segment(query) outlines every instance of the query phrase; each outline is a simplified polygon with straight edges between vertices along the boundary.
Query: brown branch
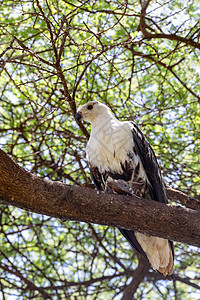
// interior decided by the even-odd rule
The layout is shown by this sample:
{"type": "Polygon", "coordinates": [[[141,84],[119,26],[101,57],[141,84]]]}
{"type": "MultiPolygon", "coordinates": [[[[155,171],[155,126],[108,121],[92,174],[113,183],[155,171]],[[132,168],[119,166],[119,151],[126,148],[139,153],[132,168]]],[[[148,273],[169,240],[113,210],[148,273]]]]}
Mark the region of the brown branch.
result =
{"type": "Polygon", "coordinates": [[[38,61],[39,62],[43,62],[43,63],[52,67],[54,67],[54,64],[53,64],[46,60],[41,57],[32,50],[29,48],[21,41],[15,36],[12,38],[14,38],[14,42],[15,40],[23,50],[27,52],[32,56],[35,57],[38,61]]]}
{"type": "Polygon", "coordinates": [[[144,57],[152,61],[156,64],[158,64],[162,66],[171,72],[174,76],[182,85],[182,86],[196,98],[200,101],[200,96],[199,96],[195,93],[194,93],[192,89],[187,86],[178,76],[173,70],[173,67],[178,64],[177,63],[171,66],[166,64],[160,60],[156,60],[153,56],[153,55],[148,54],[144,54],[144,53],[138,51],[134,51],[129,47],[126,44],[125,47],[130,49],[132,51],[133,55],[138,56],[144,57]]]}
{"type": "MultiPolygon", "coordinates": [[[[62,69],[60,65],[56,65],[55,67],[56,67],[58,74],[58,76],[61,80],[64,90],[64,95],[69,104],[70,107],[73,115],[75,118],[76,111],[76,104],[74,98],[71,97],[68,87],[67,82],[62,69]]],[[[79,122],[75,119],[75,120],[85,136],[86,136],[87,139],[89,139],[89,134],[85,127],[84,126],[81,122],[79,122]]]]}
{"type": "Polygon", "coordinates": [[[190,38],[188,39],[184,37],[179,36],[175,34],[168,34],[160,33],[152,34],[148,32],[148,33],[146,36],[143,31],[144,36],[148,38],[149,39],[155,38],[158,39],[164,39],[173,40],[184,43],[187,45],[189,45],[195,48],[200,49],[200,43],[196,42],[192,39],[190,38]]]}
{"type": "Polygon", "coordinates": [[[1,203],[12,205],[35,212],[59,218],[119,227],[138,231],[144,233],[190,244],[196,246],[200,246],[200,212],[186,208],[167,205],[149,200],[141,199],[133,195],[131,196],[103,193],[98,194],[94,189],[85,188],[77,186],[72,186],[59,182],[55,182],[37,177],[19,166],[0,149],[0,199],[1,203]]]}
{"type": "MultiPolygon", "coordinates": [[[[13,38],[22,48],[24,50],[37,59],[39,63],[42,62],[56,69],[58,77],[60,78],[63,85],[64,91],[64,95],[69,104],[70,107],[72,111],[73,116],[75,116],[76,112],[76,104],[74,98],[71,97],[70,92],[68,88],[67,82],[62,69],[60,65],[60,61],[63,49],[64,49],[64,42],[69,30],[66,30],[64,37],[61,43],[60,53],[58,54],[57,55],[57,50],[55,48],[55,44],[53,40],[53,36],[51,34],[51,40],[53,49],[54,49],[56,60],[55,64],[49,62],[43,59],[30,49],[21,41],[16,37],[13,38]]],[[[89,139],[89,134],[88,132],[82,123],[78,123],[76,120],[78,126],[79,126],[86,138],[89,139]]],[[[50,27],[50,23],[46,23],[49,24],[48,29],[52,32],[50,27]]],[[[40,5],[38,0],[36,4],[40,5]]]]}
{"type": "MultiPolygon", "coordinates": [[[[171,188],[170,186],[165,183],[167,198],[174,201],[184,205],[185,206],[189,208],[194,209],[200,211],[200,201],[196,200],[198,199],[193,198],[186,194],[181,191],[171,188]]],[[[110,189],[112,190],[119,194],[133,195],[132,194],[132,189],[130,192],[130,186],[127,184],[122,180],[117,180],[119,181],[114,181],[108,182],[108,187],[112,188],[110,189]]]]}
{"type": "Polygon", "coordinates": [[[54,38],[50,22],[48,18],[46,16],[40,4],[39,0],[36,0],[37,5],[41,13],[41,14],[47,25],[48,30],[50,35],[50,38],[54,53],[55,57],[56,62],[58,59],[58,52],[56,47],[54,38]]]}
{"type": "Polygon", "coordinates": [[[13,37],[9,44],[1,54],[0,52],[0,60],[8,50],[12,49],[12,46],[14,42],[14,37],[13,37]]]}
{"type": "Polygon", "coordinates": [[[113,274],[114,275],[105,275],[100,277],[94,278],[88,279],[90,280],[80,281],[64,281],[64,283],[60,285],[56,285],[47,286],[43,287],[43,289],[50,290],[63,290],[69,287],[82,286],[87,287],[93,284],[94,283],[101,283],[104,281],[109,281],[112,279],[117,277],[128,276],[132,275],[134,272],[134,270],[125,270],[125,271],[113,274]]]}
{"type": "Polygon", "coordinates": [[[124,293],[121,299],[124,300],[128,300],[133,299],[133,296],[137,290],[141,282],[142,282],[150,267],[150,264],[145,259],[141,257],[139,260],[139,264],[134,273],[132,277],[132,279],[129,285],[125,287],[124,293]]]}
{"type": "Polygon", "coordinates": [[[145,19],[146,15],[146,11],[148,6],[150,2],[150,0],[148,1],[141,0],[141,8],[142,6],[140,17],[140,21],[139,28],[143,34],[145,38],[150,39],[164,39],[173,40],[184,43],[198,49],[200,49],[200,43],[196,42],[192,39],[192,35],[190,38],[183,37],[175,34],[165,34],[160,28],[161,32],[162,33],[149,33],[151,32],[147,31],[147,28],[149,28],[152,30],[150,26],[147,25],[145,19]]]}
{"type": "Polygon", "coordinates": [[[43,288],[37,286],[32,282],[20,273],[14,265],[15,264],[12,264],[12,268],[7,266],[7,265],[0,263],[0,268],[6,272],[7,272],[14,275],[20,279],[21,281],[25,283],[30,290],[34,290],[39,292],[44,298],[45,299],[52,299],[51,295],[50,295],[43,290],[43,288]]]}
{"type": "Polygon", "coordinates": [[[193,198],[186,194],[181,191],[172,188],[168,185],[166,185],[166,190],[168,199],[172,200],[176,202],[178,202],[189,208],[194,209],[200,211],[200,201],[194,198],[193,198]]]}
{"type": "Polygon", "coordinates": [[[70,26],[67,26],[67,28],[65,28],[65,30],[63,34],[63,37],[62,38],[60,47],[57,60],[56,63],[56,65],[59,65],[60,63],[61,58],[65,48],[65,45],[66,39],[69,34],[69,32],[71,28],[70,26]]]}
{"type": "Polygon", "coordinates": [[[94,229],[94,228],[90,223],[89,226],[92,231],[92,233],[95,238],[99,244],[101,248],[103,248],[106,254],[107,253],[109,255],[109,259],[110,258],[116,263],[114,264],[119,264],[117,265],[121,266],[122,269],[126,270],[125,264],[124,266],[122,262],[121,264],[121,261],[114,255],[110,252],[108,250],[104,244],[103,245],[102,241],[94,229]]]}
{"type": "MultiPolygon", "coordinates": [[[[198,290],[200,290],[200,286],[198,285],[194,282],[191,282],[196,280],[198,279],[186,277],[184,275],[184,278],[180,277],[178,274],[174,273],[173,276],[173,280],[175,281],[179,281],[198,290]]],[[[155,282],[161,280],[166,280],[166,277],[162,277],[164,276],[158,272],[154,271],[152,271],[147,273],[146,278],[148,282],[155,282]]],[[[199,282],[199,279],[198,280],[199,282]]]]}

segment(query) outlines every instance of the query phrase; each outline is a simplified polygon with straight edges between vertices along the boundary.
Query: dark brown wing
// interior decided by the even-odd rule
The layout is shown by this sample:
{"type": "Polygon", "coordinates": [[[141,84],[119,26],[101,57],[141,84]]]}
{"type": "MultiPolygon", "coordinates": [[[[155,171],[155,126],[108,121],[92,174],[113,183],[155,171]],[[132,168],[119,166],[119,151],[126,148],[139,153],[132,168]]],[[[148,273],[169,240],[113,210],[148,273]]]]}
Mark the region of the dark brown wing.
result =
{"type": "Polygon", "coordinates": [[[152,148],[146,139],[141,131],[135,123],[131,122],[133,127],[132,128],[132,134],[135,146],[135,149],[134,149],[139,156],[141,160],[143,167],[145,171],[150,184],[148,186],[151,197],[151,199],[160,202],[167,203],[167,200],[163,183],[159,166],[154,152],[152,148]]]}
{"type": "Polygon", "coordinates": [[[94,167],[90,165],[89,168],[90,168],[90,172],[92,180],[95,186],[98,191],[103,190],[104,190],[104,184],[105,180],[103,174],[100,173],[97,167],[94,167]]]}
{"type": "MultiPolygon", "coordinates": [[[[134,149],[139,156],[143,165],[143,167],[146,173],[148,179],[150,183],[150,185],[147,184],[149,189],[149,192],[151,196],[151,199],[160,202],[167,203],[167,200],[164,186],[159,166],[154,152],[152,148],[137,125],[133,122],[131,122],[133,127],[132,128],[132,133],[135,146],[135,149],[134,149]]],[[[173,242],[169,240],[170,245],[172,250],[173,258],[174,256],[174,251],[173,242]]]]}

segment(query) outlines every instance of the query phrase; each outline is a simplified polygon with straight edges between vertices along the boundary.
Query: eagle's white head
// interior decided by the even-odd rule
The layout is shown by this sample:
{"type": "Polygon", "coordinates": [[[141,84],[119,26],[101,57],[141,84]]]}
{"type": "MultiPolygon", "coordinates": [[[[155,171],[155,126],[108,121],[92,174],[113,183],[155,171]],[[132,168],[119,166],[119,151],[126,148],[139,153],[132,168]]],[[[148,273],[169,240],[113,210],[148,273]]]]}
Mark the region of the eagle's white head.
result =
{"type": "Polygon", "coordinates": [[[98,122],[96,121],[100,122],[106,119],[107,118],[111,118],[113,117],[108,107],[102,103],[101,103],[97,101],[91,101],[79,107],[76,114],[76,118],[79,123],[82,120],[86,121],[92,124],[98,122]]]}

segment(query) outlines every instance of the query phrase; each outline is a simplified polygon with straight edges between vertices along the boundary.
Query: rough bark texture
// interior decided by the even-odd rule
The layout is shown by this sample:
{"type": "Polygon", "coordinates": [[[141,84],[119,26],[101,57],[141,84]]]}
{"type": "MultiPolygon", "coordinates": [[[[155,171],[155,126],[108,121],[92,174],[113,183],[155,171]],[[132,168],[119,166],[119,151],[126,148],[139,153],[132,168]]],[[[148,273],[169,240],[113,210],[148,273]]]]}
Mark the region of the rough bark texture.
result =
{"type": "Polygon", "coordinates": [[[102,193],[98,194],[94,189],[75,186],[70,186],[60,182],[55,182],[42,179],[28,172],[19,166],[0,149],[0,199],[1,203],[9,204],[38,213],[60,218],[114,226],[136,230],[141,232],[190,244],[196,246],[200,246],[200,212],[191,209],[164,204],[149,200],[142,200],[137,197],[102,193]]]}

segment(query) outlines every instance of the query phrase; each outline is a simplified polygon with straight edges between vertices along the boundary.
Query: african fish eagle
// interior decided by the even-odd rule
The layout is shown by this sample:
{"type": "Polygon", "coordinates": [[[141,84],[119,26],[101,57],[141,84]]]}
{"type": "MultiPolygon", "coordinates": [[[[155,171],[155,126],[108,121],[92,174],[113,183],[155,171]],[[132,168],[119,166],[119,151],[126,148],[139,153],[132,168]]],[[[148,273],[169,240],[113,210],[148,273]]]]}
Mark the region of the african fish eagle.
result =
{"type": "MultiPolygon", "coordinates": [[[[123,181],[129,186],[133,193],[143,198],[150,199],[161,202],[167,203],[165,191],[158,163],[153,150],[141,131],[135,123],[131,121],[120,121],[114,116],[106,105],[97,101],[91,101],[78,108],[76,115],[76,119],[80,122],[82,120],[88,121],[91,125],[91,134],[86,149],[86,155],[89,165],[92,179],[97,189],[107,191],[109,181],[123,181]]],[[[147,258],[154,269],[157,270],[165,276],[171,275],[173,272],[174,256],[173,243],[169,240],[140,233],[135,231],[123,229],[119,229],[124,236],[133,247],[146,258],[147,258]]]]}

